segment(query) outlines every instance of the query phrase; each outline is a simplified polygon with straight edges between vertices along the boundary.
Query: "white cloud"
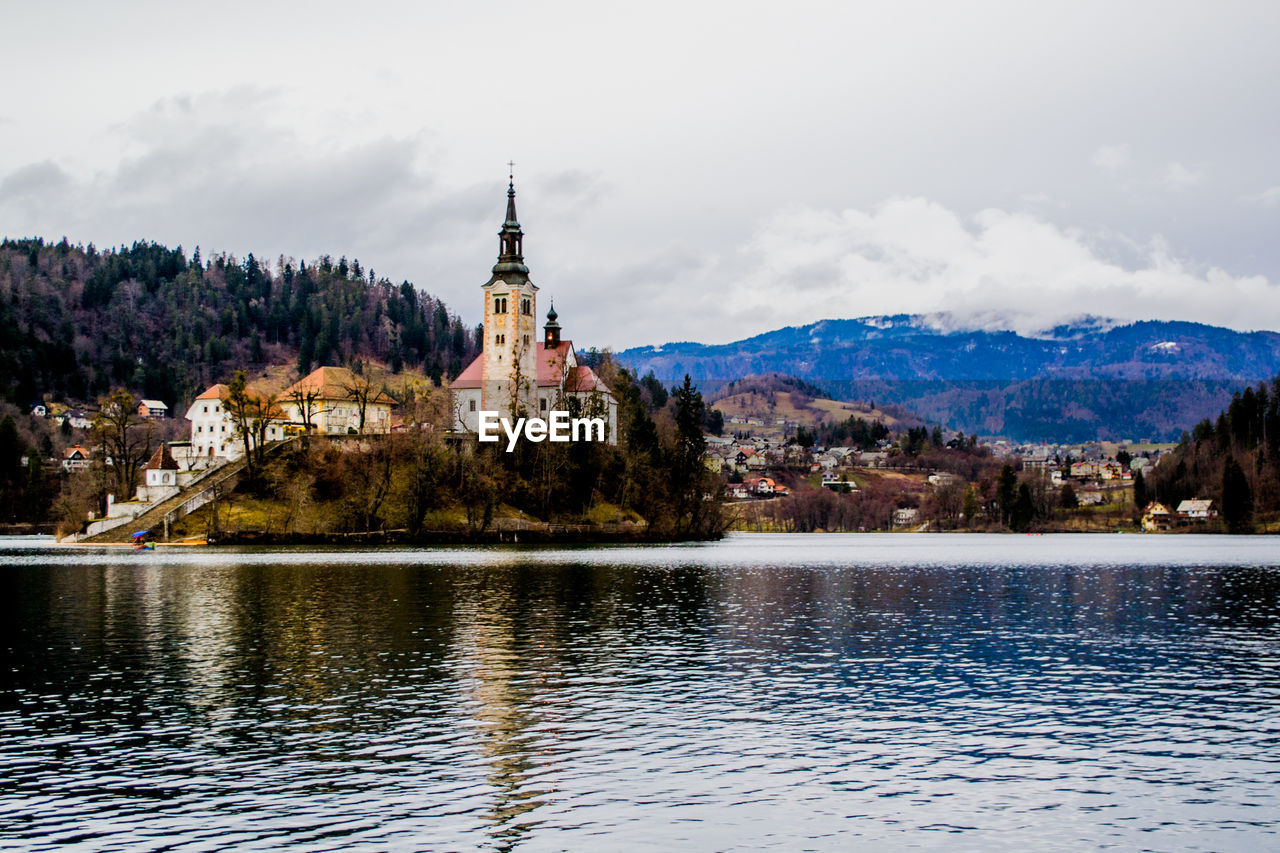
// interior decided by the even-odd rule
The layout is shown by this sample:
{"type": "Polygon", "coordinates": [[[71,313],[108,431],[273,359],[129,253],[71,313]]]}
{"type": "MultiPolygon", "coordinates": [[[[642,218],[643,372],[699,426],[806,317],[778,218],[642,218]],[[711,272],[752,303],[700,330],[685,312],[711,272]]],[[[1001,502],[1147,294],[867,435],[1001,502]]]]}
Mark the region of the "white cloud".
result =
{"type": "Polygon", "coordinates": [[[1141,264],[1126,267],[1101,256],[1092,236],[1080,230],[1060,227],[1030,214],[989,208],[967,219],[933,201],[915,196],[891,199],[872,211],[789,208],[767,219],[737,255],[717,262],[667,271],[679,277],[677,286],[637,285],[648,314],[664,316],[668,327],[660,338],[649,332],[627,343],[690,339],[722,343],[781,326],[804,324],[821,319],[881,314],[950,312],[952,324],[971,327],[1000,327],[1031,334],[1090,313],[1130,320],[1148,319],[1193,320],[1241,329],[1280,328],[1280,288],[1262,276],[1235,276],[1217,268],[1199,269],[1179,259],[1159,236],[1147,242],[1141,264]]]}
{"type": "Polygon", "coordinates": [[[1114,174],[1119,171],[1129,163],[1130,157],[1129,144],[1122,143],[1113,145],[1103,145],[1096,150],[1090,160],[1093,165],[1103,170],[1114,174]]]}
{"type": "Polygon", "coordinates": [[[1280,206],[1280,184],[1269,188],[1257,194],[1248,197],[1248,200],[1256,202],[1268,208],[1273,207],[1280,206]]]}
{"type": "Polygon", "coordinates": [[[1204,173],[1192,169],[1176,161],[1169,163],[1160,180],[1160,184],[1165,188],[1172,191],[1182,191],[1202,183],[1205,177],[1204,173]]]}

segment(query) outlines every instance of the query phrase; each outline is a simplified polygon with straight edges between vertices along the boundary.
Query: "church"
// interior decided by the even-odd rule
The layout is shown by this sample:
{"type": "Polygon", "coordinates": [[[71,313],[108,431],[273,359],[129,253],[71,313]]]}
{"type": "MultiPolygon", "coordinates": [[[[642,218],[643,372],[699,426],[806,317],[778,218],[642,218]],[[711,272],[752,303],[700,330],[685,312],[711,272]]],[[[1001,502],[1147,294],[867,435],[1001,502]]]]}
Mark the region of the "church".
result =
{"type": "Polygon", "coordinates": [[[608,443],[617,444],[617,400],[588,365],[579,363],[571,341],[563,339],[554,305],[549,309],[541,338],[536,333],[538,287],[531,281],[523,257],[523,234],[516,214],[514,180],[508,186],[506,217],[499,234],[499,256],[488,282],[483,285],[483,337],[481,354],[450,384],[455,432],[478,432],[480,411],[496,411],[500,417],[523,417],[547,419],[552,411],[567,411],[575,417],[604,417],[608,443]]]}

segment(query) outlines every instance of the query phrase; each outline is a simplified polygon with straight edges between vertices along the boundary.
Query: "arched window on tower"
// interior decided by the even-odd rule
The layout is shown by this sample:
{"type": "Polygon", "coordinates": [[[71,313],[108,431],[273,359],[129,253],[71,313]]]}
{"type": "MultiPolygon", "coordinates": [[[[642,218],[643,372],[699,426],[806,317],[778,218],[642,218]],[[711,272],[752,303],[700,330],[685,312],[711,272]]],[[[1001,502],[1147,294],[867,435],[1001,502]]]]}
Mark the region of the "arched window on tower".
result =
{"type": "Polygon", "coordinates": [[[507,314],[507,295],[494,297],[494,314],[507,314]]]}
{"type": "Polygon", "coordinates": [[[521,301],[521,315],[532,316],[532,300],[529,298],[523,298],[521,301]]]}

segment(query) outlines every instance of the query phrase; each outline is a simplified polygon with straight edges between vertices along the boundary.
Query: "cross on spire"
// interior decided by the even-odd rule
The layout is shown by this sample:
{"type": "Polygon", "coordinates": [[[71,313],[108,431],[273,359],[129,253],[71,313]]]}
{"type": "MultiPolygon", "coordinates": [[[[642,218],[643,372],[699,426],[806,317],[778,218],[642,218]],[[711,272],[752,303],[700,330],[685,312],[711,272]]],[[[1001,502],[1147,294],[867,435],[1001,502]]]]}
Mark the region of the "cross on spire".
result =
{"type": "Polygon", "coordinates": [[[514,164],[515,165],[514,161],[509,161],[507,165],[509,166],[509,180],[513,183],[514,164]]]}

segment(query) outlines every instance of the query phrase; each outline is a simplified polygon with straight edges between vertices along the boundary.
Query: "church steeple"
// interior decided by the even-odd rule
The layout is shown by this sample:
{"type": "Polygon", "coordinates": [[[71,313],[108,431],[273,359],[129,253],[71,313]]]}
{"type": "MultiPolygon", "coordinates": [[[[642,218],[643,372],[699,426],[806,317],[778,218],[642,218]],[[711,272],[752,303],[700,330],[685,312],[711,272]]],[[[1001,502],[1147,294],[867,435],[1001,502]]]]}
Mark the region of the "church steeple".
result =
{"type": "Polygon", "coordinates": [[[524,263],[522,251],[523,234],[516,213],[513,172],[509,177],[508,197],[505,220],[499,233],[499,260],[493,269],[494,280],[500,278],[510,284],[518,283],[513,279],[527,280],[529,270],[524,263]]]}
{"type": "Polygon", "coordinates": [[[553,302],[547,316],[547,322],[544,327],[544,348],[549,350],[557,348],[560,343],[560,338],[561,328],[557,321],[558,315],[554,308],[553,302]]]}

